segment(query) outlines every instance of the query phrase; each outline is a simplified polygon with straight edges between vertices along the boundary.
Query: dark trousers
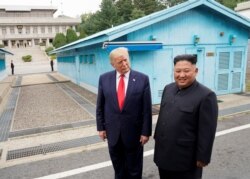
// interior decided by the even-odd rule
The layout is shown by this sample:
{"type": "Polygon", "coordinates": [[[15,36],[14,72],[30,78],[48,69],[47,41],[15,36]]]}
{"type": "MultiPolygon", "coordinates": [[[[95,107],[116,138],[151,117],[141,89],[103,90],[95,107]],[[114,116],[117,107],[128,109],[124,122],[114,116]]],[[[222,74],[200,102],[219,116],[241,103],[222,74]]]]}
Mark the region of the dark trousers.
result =
{"type": "Polygon", "coordinates": [[[13,76],[14,74],[14,68],[11,68],[12,74],[13,76]]]}
{"type": "Polygon", "coordinates": [[[202,169],[200,168],[196,168],[192,170],[188,171],[169,171],[158,168],[159,170],[160,179],[201,179],[202,177],[202,169]]]}
{"type": "Polygon", "coordinates": [[[112,146],[109,145],[109,151],[111,159],[115,173],[115,179],[140,179],[142,178],[143,158],[143,148],[139,142],[139,140],[137,146],[133,148],[127,148],[123,143],[121,138],[120,136],[119,140],[116,145],[112,146]]]}

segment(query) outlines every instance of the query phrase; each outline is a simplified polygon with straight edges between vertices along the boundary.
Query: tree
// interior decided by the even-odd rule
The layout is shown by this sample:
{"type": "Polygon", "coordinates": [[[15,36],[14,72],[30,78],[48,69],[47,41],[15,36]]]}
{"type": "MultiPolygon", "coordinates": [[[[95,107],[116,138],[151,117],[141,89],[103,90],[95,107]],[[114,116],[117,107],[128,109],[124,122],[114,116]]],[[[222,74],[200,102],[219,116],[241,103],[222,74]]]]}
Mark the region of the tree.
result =
{"type": "Polygon", "coordinates": [[[134,0],[134,6],[138,9],[143,11],[145,15],[148,15],[152,13],[163,9],[166,8],[160,1],[156,0],[134,0]]]}
{"type": "Polygon", "coordinates": [[[168,3],[170,4],[167,4],[171,7],[177,5],[186,1],[188,0],[169,0],[168,3]]]}
{"type": "Polygon", "coordinates": [[[84,29],[81,28],[79,31],[80,35],[79,34],[78,39],[81,39],[87,36],[87,35],[84,29]]]}
{"type": "Polygon", "coordinates": [[[69,43],[73,42],[77,40],[78,40],[77,34],[76,33],[73,29],[69,28],[68,30],[67,28],[66,37],[66,42],[69,43]]]}
{"type": "Polygon", "coordinates": [[[56,48],[58,48],[62,46],[67,44],[66,40],[66,36],[62,33],[57,33],[53,41],[53,46],[56,48]]]}
{"type": "MultiPolygon", "coordinates": [[[[79,26],[80,37],[84,37],[95,33],[112,27],[121,24],[125,23],[152,13],[166,8],[177,5],[188,0],[103,0],[100,6],[100,10],[95,13],[90,13],[81,15],[82,22],[79,26]]],[[[246,0],[216,0],[220,3],[228,7],[233,9],[239,2],[248,1],[246,0]]]]}
{"type": "Polygon", "coordinates": [[[81,25],[82,31],[88,35],[94,34],[95,33],[99,31],[100,31],[101,28],[99,26],[99,16],[97,12],[96,13],[82,17],[85,19],[81,21],[83,21],[83,23],[81,25]]]}
{"type": "Polygon", "coordinates": [[[230,8],[233,9],[237,6],[238,3],[248,1],[246,0],[218,0],[216,1],[224,5],[225,6],[230,8]]]}
{"type": "Polygon", "coordinates": [[[138,19],[139,18],[145,16],[144,12],[143,11],[136,8],[134,8],[131,14],[130,20],[138,19]]]}
{"type": "Polygon", "coordinates": [[[98,22],[97,20],[97,25],[99,29],[100,30],[104,30],[112,27],[118,24],[119,24],[120,18],[118,15],[118,10],[116,6],[115,5],[114,0],[102,0],[101,7],[100,5],[101,10],[97,12],[98,22]]]}
{"type": "Polygon", "coordinates": [[[118,11],[117,14],[120,18],[120,22],[119,23],[121,24],[127,22],[131,20],[132,14],[135,8],[134,7],[132,3],[132,0],[118,0],[115,5],[116,6],[118,11]]]}
{"type": "MultiPolygon", "coordinates": [[[[216,1],[225,6],[232,9],[233,11],[234,9],[237,5],[238,3],[247,1],[249,0],[216,0],[216,1]]],[[[181,3],[186,1],[188,0],[169,0],[169,6],[173,6],[181,3]]],[[[165,0],[161,0],[159,1],[163,1],[165,0]]]]}

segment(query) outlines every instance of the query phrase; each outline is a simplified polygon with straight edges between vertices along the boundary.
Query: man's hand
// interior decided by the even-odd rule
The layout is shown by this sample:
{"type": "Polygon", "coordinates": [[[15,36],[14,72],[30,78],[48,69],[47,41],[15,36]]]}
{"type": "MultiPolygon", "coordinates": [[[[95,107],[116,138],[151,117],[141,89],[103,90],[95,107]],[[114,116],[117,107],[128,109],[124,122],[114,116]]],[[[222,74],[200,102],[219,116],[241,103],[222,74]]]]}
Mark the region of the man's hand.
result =
{"type": "Polygon", "coordinates": [[[106,132],[106,131],[99,131],[99,136],[104,142],[107,137],[106,132]]]}
{"type": "Polygon", "coordinates": [[[149,138],[150,137],[146,136],[141,135],[140,140],[142,146],[148,142],[149,138]]]}
{"type": "Polygon", "coordinates": [[[202,168],[208,165],[208,164],[205,163],[201,161],[197,161],[196,163],[197,167],[202,168]]]}

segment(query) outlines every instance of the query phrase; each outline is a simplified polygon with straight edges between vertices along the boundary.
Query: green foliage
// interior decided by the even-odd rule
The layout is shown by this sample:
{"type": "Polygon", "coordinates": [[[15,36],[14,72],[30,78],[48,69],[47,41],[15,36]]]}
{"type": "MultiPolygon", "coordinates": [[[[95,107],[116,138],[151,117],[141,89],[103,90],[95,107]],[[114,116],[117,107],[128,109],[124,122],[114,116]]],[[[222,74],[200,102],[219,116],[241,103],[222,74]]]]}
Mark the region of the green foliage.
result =
{"type": "Polygon", "coordinates": [[[166,8],[166,7],[157,0],[134,0],[134,2],[135,8],[139,9],[143,11],[145,15],[148,15],[152,13],[163,9],[166,8]]]}
{"type": "Polygon", "coordinates": [[[90,35],[95,33],[99,31],[100,31],[98,27],[99,20],[98,17],[97,13],[93,14],[89,13],[90,14],[84,14],[81,16],[82,20],[82,23],[79,25],[80,33],[81,31],[87,35],[90,35]]]}
{"type": "Polygon", "coordinates": [[[46,46],[45,42],[41,42],[40,41],[39,46],[46,46]]]}
{"type": "Polygon", "coordinates": [[[57,58],[56,54],[52,54],[54,55],[50,55],[50,59],[53,60],[57,58]]]}
{"type": "Polygon", "coordinates": [[[233,9],[237,6],[238,3],[248,1],[246,0],[215,0],[218,2],[221,4],[222,4],[227,7],[233,9]]]}
{"type": "Polygon", "coordinates": [[[2,44],[0,44],[0,48],[4,48],[5,46],[2,44]]]}
{"type": "Polygon", "coordinates": [[[145,16],[144,11],[134,8],[131,14],[130,20],[138,19],[139,18],[145,16]]]}
{"type": "MultiPolygon", "coordinates": [[[[100,10],[95,13],[90,13],[82,14],[81,17],[82,23],[77,27],[77,31],[80,32],[78,39],[80,39],[98,32],[130,21],[169,7],[177,5],[184,2],[189,0],[103,0],[100,6],[100,10]]],[[[76,40],[75,34],[72,32],[71,36],[67,34],[67,41],[60,37],[60,40],[57,41],[56,38],[53,42],[53,45],[57,48],[70,42],[76,40]]],[[[236,8],[237,3],[243,2],[248,0],[215,0],[218,2],[232,9],[236,8]]]]}
{"type": "Polygon", "coordinates": [[[27,56],[22,56],[22,60],[25,62],[31,62],[32,60],[32,56],[30,55],[25,55],[27,56]]]}
{"type": "Polygon", "coordinates": [[[73,29],[69,28],[70,29],[67,29],[66,35],[66,39],[67,43],[70,43],[75,41],[78,40],[78,37],[76,33],[73,29]]]}
{"type": "Polygon", "coordinates": [[[168,3],[169,6],[171,7],[177,5],[186,1],[188,0],[169,0],[168,3]]]}
{"type": "MultiPolygon", "coordinates": [[[[234,9],[237,5],[238,3],[247,1],[249,0],[216,0],[216,1],[225,6],[233,10],[234,10],[234,9]]],[[[169,6],[174,6],[183,2],[188,1],[186,0],[169,0],[168,2],[169,6]]],[[[163,1],[167,1],[165,0],[160,0],[163,1]]]]}
{"type": "Polygon", "coordinates": [[[132,0],[125,0],[121,1],[117,1],[116,5],[117,9],[117,14],[120,18],[120,23],[124,23],[130,21],[131,19],[132,14],[134,9],[132,2],[132,0]]]}
{"type": "Polygon", "coordinates": [[[84,29],[79,27],[79,30],[80,34],[78,38],[79,39],[81,39],[87,36],[87,35],[84,30],[84,29]]]}
{"type": "Polygon", "coordinates": [[[55,49],[53,48],[55,47],[47,47],[45,50],[46,54],[48,55],[49,52],[55,49]]]}
{"type": "Polygon", "coordinates": [[[104,30],[110,28],[119,24],[120,17],[118,15],[118,9],[113,1],[114,0],[102,0],[102,2],[100,6],[101,10],[102,11],[97,12],[97,17],[98,19],[96,20],[98,28],[98,31],[104,30]]]}
{"type": "Polygon", "coordinates": [[[53,46],[56,48],[58,48],[62,46],[67,44],[66,37],[63,33],[57,33],[53,41],[53,46]]]}
{"type": "Polygon", "coordinates": [[[156,11],[166,8],[167,7],[160,2],[161,1],[155,0],[102,0],[102,2],[100,6],[100,10],[95,13],[89,13],[81,15],[82,23],[78,26],[78,30],[80,33],[80,37],[78,38],[82,38],[100,31],[128,22],[135,19],[139,18],[156,11]]]}

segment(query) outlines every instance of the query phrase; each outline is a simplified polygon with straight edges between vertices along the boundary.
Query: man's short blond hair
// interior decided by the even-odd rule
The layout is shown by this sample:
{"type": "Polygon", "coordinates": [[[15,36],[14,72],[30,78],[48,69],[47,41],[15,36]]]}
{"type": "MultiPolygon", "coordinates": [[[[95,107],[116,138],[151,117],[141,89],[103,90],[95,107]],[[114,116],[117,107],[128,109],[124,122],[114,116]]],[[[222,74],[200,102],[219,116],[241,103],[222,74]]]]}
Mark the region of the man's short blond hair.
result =
{"type": "Polygon", "coordinates": [[[113,61],[116,57],[125,56],[129,62],[129,56],[128,49],[124,47],[119,47],[114,49],[110,52],[109,56],[111,65],[113,62],[113,61]]]}

